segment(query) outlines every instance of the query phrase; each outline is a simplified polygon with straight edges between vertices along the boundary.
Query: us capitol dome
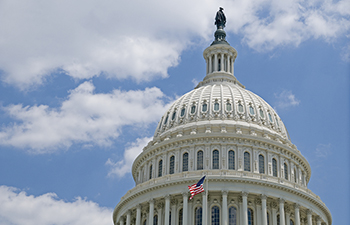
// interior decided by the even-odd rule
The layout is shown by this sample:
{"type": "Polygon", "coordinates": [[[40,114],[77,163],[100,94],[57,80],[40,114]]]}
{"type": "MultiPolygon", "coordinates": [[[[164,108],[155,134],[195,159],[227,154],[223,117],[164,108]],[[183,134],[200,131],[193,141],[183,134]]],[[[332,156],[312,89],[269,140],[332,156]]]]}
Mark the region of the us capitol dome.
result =
{"type": "Polygon", "coordinates": [[[195,89],[185,94],[173,103],[160,120],[153,138],[133,163],[132,172],[136,185],[123,196],[113,212],[113,221],[115,225],[332,225],[331,213],[321,199],[307,187],[311,174],[310,164],[291,141],[284,123],[272,107],[258,95],[246,89],[234,76],[234,63],[238,52],[225,41],[226,33],[218,24],[214,41],[203,53],[206,64],[206,75],[195,89]],[[206,176],[203,187],[205,191],[196,195],[190,200],[189,186],[198,182],[202,176],[206,176]]]}

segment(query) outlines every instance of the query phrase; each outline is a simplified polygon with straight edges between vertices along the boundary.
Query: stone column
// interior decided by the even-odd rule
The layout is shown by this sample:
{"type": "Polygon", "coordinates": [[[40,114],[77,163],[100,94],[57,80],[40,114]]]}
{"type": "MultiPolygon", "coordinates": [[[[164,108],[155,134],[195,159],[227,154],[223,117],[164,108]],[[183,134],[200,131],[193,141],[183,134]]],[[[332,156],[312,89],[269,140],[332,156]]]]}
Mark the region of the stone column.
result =
{"type": "Polygon", "coordinates": [[[307,223],[308,225],[312,225],[312,210],[308,209],[310,210],[307,210],[307,223]]]}
{"type": "Polygon", "coordinates": [[[157,205],[158,217],[158,224],[156,225],[162,225],[162,220],[163,222],[162,215],[162,211],[164,206],[162,202],[157,205]]]}
{"type": "Polygon", "coordinates": [[[212,57],[210,54],[209,59],[209,72],[207,73],[212,73],[212,57]]]}
{"type": "Polygon", "coordinates": [[[321,225],[322,223],[322,221],[319,215],[316,220],[316,225],[321,225]]]}
{"type": "Polygon", "coordinates": [[[256,208],[256,213],[254,213],[256,216],[256,220],[254,217],[254,221],[256,221],[256,223],[254,224],[258,225],[262,225],[262,202],[260,198],[256,198],[255,202],[256,208]]]}
{"type": "Polygon", "coordinates": [[[204,191],[203,193],[202,191],[202,225],[207,225],[207,217],[208,219],[207,212],[207,197],[206,192],[208,191],[204,191]]]}
{"type": "Polygon", "coordinates": [[[298,204],[294,204],[295,212],[295,225],[300,225],[300,214],[299,209],[300,205],[298,204]]]}
{"type": "Polygon", "coordinates": [[[214,70],[215,72],[218,71],[218,60],[217,53],[215,53],[214,58],[214,70]]]}
{"type": "Polygon", "coordinates": [[[188,204],[188,215],[187,222],[188,224],[192,224],[194,222],[190,222],[194,220],[192,220],[193,215],[192,217],[193,211],[193,201],[190,201],[188,204]]]}
{"type": "Polygon", "coordinates": [[[175,225],[175,220],[177,215],[176,210],[176,201],[175,199],[170,203],[172,203],[171,216],[171,224],[174,225],[175,225]]]}
{"type": "Polygon", "coordinates": [[[290,210],[289,205],[285,205],[285,217],[286,219],[285,223],[286,225],[290,225],[290,210]]]}
{"type": "Polygon", "coordinates": [[[186,192],[182,193],[183,197],[183,225],[187,225],[188,217],[188,194],[189,193],[186,192]]]}
{"type": "Polygon", "coordinates": [[[280,225],[285,225],[285,217],[284,208],[284,204],[285,200],[283,199],[279,199],[279,204],[280,220],[280,225]]]}
{"type": "Polygon", "coordinates": [[[221,53],[221,58],[220,56],[221,60],[221,66],[220,71],[224,71],[224,63],[225,65],[224,60],[224,55],[225,54],[221,53]]]}
{"type": "Polygon", "coordinates": [[[274,200],[272,203],[271,201],[272,215],[272,225],[277,225],[277,204],[274,200]]]}
{"type": "Polygon", "coordinates": [[[228,195],[227,191],[222,191],[222,222],[223,220],[222,225],[228,225],[228,215],[227,200],[227,193],[228,195]]]}
{"type": "Polygon", "coordinates": [[[231,71],[230,72],[231,66],[231,59],[229,53],[227,56],[227,72],[230,73],[231,71]]]}
{"type": "Polygon", "coordinates": [[[141,205],[139,205],[141,204],[137,205],[136,210],[136,224],[134,225],[141,225],[141,205]]]}
{"type": "Polygon", "coordinates": [[[243,218],[243,225],[248,225],[248,218],[247,209],[248,211],[247,204],[247,199],[248,193],[246,192],[242,192],[242,202],[243,218]]]}
{"type": "MultiPolygon", "coordinates": [[[[169,194],[165,196],[165,214],[164,225],[169,225],[169,219],[170,203],[170,196],[169,194]]],[[[138,225],[137,223],[136,225],[138,225]]]]}
{"type": "Polygon", "coordinates": [[[124,225],[124,218],[122,217],[120,217],[119,221],[119,225],[124,225]]]}
{"type": "Polygon", "coordinates": [[[266,202],[267,196],[265,195],[261,195],[262,209],[262,225],[267,225],[267,215],[266,202]]]}
{"type": "Polygon", "coordinates": [[[153,225],[154,209],[154,201],[152,198],[149,202],[149,216],[148,225],[153,225]]]}
{"type": "Polygon", "coordinates": [[[127,212],[126,225],[130,225],[131,223],[131,212],[129,209],[127,212]]]}

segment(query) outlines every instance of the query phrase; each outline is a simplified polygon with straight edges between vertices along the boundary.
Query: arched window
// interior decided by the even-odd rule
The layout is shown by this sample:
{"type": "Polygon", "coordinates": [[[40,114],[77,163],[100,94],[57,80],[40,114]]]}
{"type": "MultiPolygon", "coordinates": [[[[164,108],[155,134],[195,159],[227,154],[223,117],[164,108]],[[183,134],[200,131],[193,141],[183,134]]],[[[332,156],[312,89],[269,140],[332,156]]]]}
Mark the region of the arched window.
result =
{"type": "Polygon", "coordinates": [[[203,151],[198,151],[197,154],[197,170],[203,170],[203,151]]]}
{"type": "Polygon", "coordinates": [[[176,116],[176,111],[174,111],[172,115],[172,120],[174,120],[176,116]]]}
{"type": "Polygon", "coordinates": [[[169,213],[169,225],[171,225],[171,210],[169,213]]]}
{"type": "Polygon", "coordinates": [[[191,110],[191,114],[194,114],[196,110],[196,105],[192,105],[191,110]]]}
{"type": "Polygon", "coordinates": [[[270,113],[268,113],[268,116],[271,123],[273,122],[272,117],[270,113]]]}
{"type": "Polygon", "coordinates": [[[152,165],[150,165],[149,172],[149,179],[152,179],[152,171],[153,173],[152,169],[152,165]]]}
{"type": "Polygon", "coordinates": [[[153,220],[153,225],[157,225],[158,223],[158,216],[156,215],[154,215],[153,220]]]}
{"type": "Polygon", "coordinates": [[[276,159],[273,158],[272,160],[272,164],[273,176],[277,177],[277,163],[276,159]]]}
{"type": "Polygon", "coordinates": [[[229,209],[229,221],[228,225],[237,225],[237,209],[235,207],[231,206],[229,209]]]}
{"type": "Polygon", "coordinates": [[[158,164],[158,177],[161,177],[162,175],[162,160],[160,160],[158,164]]]}
{"type": "Polygon", "coordinates": [[[219,104],[220,103],[216,102],[214,104],[214,111],[218,111],[219,109],[219,104]]]}
{"type": "Polygon", "coordinates": [[[170,159],[169,170],[169,174],[174,174],[174,170],[175,156],[171,156],[170,159]]]}
{"type": "Polygon", "coordinates": [[[302,185],[304,185],[304,172],[302,172],[302,185]]]}
{"type": "Polygon", "coordinates": [[[297,176],[296,169],[294,169],[294,182],[297,183],[297,176]]]}
{"type": "Polygon", "coordinates": [[[185,113],[185,108],[182,108],[181,111],[180,116],[183,117],[185,113]]]}
{"type": "Polygon", "coordinates": [[[248,208],[248,225],[254,225],[254,217],[253,210],[250,208],[248,208]]]}
{"type": "Polygon", "coordinates": [[[214,150],[213,153],[213,160],[212,165],[213,169],[219,169],[219,152],[218,150],[214,150]]]}
{"type": "Polygon", "coordinates": [[[167,123],[168,119],[168,115],[167,115],[165,120],[164,123],[165,125],[167,123]]]}
{"type": "Polygon", "coordinates": [[[253,107],[251,105],[249,108],[249,111],[251,115],[255,115],[255,111],[253,107]]]}
{"type": "Polygon", "coordinates": [[[234,170],[235,168],[235,152],[232,150],[230,150],[228,156],[228,165],[229,169],[234,170]]]}
{"type": "Polygon", "coordinates": [[[277,215],[277,225],[280,225],[280,215],[277,215]]]}
{"type": "Polygon", "coordinates": [[[286,163],[284,163],[284,177],[287,181],[288,179],[288,167],[286,163]]]}
{"type": "Polygon", "coordinates": [[[213,206],[211,211],[213,212],[211,212],[212,216],[212,221],[211,225],[220,225],[220,211],[218,206],[213,206]]]}
{"type": "Polygon", "coordinates": [[[243,106],[240,102],[238,105],[238,111],[241,113],[243,113],[243,106]]]}
{"type": "Polygon", "coordinates": [[[195,210],[195,225],[202,225],[202,207],[197,207],[195,210]]]}
{"type": "Polygon", "coordinates": [[[249,152],[245,152],[244,155],[244,171],[250,171],[250,154],[249,152]]]}
{"type": "Polygon", "coordinates": [[[232,109],[232,107],[231,103],[227,102],[226,105],[226,109],[229,113],[232,109]]]}
{"type": "Polygon", "coordinates": [[[259,113],[260,111],[260,117],[264,119],[264,113],[262,109],[260,107],[259,113]]]}
{"type": "Polygon", "coordinates": [[[178,225],[182,225],[183,223],[183,209],[180,209],[178,216],[178,222],[179,220],[178,225]]]}
{"type": "Polygon", "coordinates": [[[202,112],[206,112],[207,110],[207,103],[203,103],[202,108],[202,112]]]}
{"type": "Polygon", "coordinates": [[[269,225],[270,220],[269,217],[269,213],[267,211],[267,225],[269,225]]]}
{"type": "Polygon", "coordinates": [[[188,171],[188,153],[187,152],[183,154],[183,160],[182,171],[185,172],[183,171],[188,171]]]}
{"type": "Polygon", "coordinates": [[[147,225],[147,220],[144,220],[143,225],[147,225]]]}
{"type": "Polygon", "coordinates": [[[292,220],[290,220],[290,225],[294,225],[294,221],[292,220]]]}
{"type": "Polygon", "coordinates": [[[259,172],[260,174],[264,174],[265,172],[265,166],[264,168],[265,165],[264,156],[260,154],[259,157],[259,172]]]}

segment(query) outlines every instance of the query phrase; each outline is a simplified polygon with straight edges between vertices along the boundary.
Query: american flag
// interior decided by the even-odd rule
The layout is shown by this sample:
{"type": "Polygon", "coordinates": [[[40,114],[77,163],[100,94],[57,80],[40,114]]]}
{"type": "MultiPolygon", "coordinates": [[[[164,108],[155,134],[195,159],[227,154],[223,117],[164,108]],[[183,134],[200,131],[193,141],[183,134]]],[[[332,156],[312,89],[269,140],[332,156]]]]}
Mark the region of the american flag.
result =
{"type": "Polygon", "coordinates": [[[191,194],[190,200],[196,195],[202,192],[204,192],[203,183],[206,176],[203,176],[197,183],[190,186],[188,186],[189,190],[191,194]]]}

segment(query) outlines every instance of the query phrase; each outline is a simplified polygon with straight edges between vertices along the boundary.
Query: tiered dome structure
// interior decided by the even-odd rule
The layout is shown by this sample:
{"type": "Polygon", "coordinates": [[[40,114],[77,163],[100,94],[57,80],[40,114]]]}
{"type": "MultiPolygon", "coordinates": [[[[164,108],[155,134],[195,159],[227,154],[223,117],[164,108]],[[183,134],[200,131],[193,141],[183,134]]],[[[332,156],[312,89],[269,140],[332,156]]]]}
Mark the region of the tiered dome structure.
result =
{"type": "Polygon", "coordinates": [[[136,186],[125,194],[114,210],[113,219],[115,225],[276,225],[332,225],[332,218],[330,212],[321,199],[307,188],[311,173],[310,165],[291,141],[283,122],[273,108],[260,97],[245,88],[234,76],[234,63],[238,52],[226,42],[226,32],[220,26],[215,33],[215,40],[203,53],[207,66],[206,75],[196,88],[176,100],[161,118],[153,138],[133,163],[132,172],[136,186]],[[194,184],[204,175],[206,176],[205,191],[189,200],[188,186],[194,184]]]}

